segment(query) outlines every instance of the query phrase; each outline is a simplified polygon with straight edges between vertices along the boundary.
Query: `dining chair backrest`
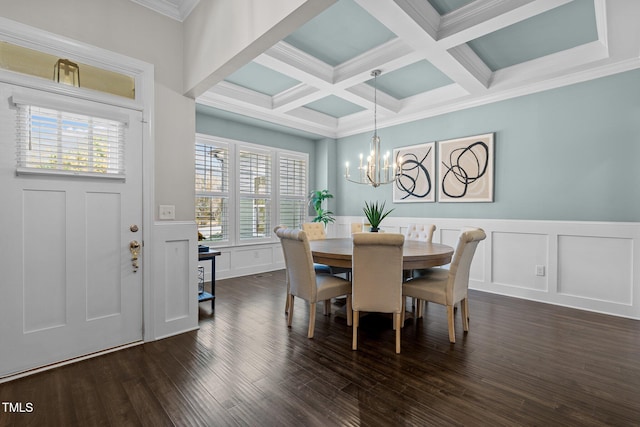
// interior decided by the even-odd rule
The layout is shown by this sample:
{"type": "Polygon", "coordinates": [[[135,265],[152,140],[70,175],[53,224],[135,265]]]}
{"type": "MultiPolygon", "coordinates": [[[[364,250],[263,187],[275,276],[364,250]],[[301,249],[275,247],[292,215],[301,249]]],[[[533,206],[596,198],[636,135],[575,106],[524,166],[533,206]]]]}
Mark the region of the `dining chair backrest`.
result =
{"type": "Polygon", "coordinates": [[[326,239],[326,234],[324,224],[320,222],[308,222],[302,224],[302,230],[306,233],[308,240],[317,240],[326,239]]]}
{"type": "Polygon", "coordinates": [[[402,308],[403,254],[404,235],[394,233],[355,233],[353,237],[352,278],[352,306],[355,311],[366,311],[388,313],[400,313],[402,308]]]}
{"type": "Polygon", "coordinates": [[[447,304],[452,304],[466,297],[467,293],[471,265],[478,243],[486,238],[485,232],[480,228],[465,228],[461,231],[452,261],[449,267],[449,273],[446,291],[446,300],[447,304]]]}
{"type": "Polygon", "coordinates": [[[361,223],[351,223],[351,234],[362,232],[363,232],[363,224],[361,223]]]}
{"type": "Polygon", "coordinates": [[[316,286],[316,277],[314,269],[312,256],[308,239],[306,234],[303,230],[287,228],[277,228],[275,234],[279,237],[283,251],[287,273],[287,278],[289,286],[289,292],[294,295],[312,302],[316,302],[317,289],[316,286]]]}
{"type": "Polygon", "coordinates": [[[435,224],[409,224],[409,225],[405,233],[405,240],[411,240],[427,242],[432,242],[434,232],[436,228],[435,224]]]}

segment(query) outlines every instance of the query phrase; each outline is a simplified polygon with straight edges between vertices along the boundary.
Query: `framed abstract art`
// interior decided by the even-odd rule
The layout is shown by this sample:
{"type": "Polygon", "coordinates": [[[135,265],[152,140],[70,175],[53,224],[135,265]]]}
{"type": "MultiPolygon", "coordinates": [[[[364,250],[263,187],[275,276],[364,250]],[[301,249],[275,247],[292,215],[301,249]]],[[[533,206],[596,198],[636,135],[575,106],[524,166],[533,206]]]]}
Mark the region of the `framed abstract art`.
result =
{"type": "Polygon", "coordinates": [[[422,202],[435,202],[435,142],[421,144],[393,149],[393,160],[396,164],[402,156],[402,164],[398,179],[393,184],[393,203],[422,202]]]}
{"type": "Polygon", "coordinates": [[[494,133],[485,134],[448,140],[438,142],[438,166],[439,170],[438,185],[438,202],[493,202],[494,184],[494,133]]]}

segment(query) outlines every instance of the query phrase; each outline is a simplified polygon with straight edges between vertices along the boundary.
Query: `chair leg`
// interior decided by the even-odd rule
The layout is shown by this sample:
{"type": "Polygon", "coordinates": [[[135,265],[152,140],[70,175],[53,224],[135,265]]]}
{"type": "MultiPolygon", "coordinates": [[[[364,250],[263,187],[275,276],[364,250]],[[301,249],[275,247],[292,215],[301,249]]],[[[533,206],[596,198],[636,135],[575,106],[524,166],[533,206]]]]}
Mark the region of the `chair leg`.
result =
{"type": "Polygon", "coordinates": [[[461,309],[461,313],[463,326],[463,330],[466,332],[470,331],[469,330],[469,313],[468,298],[463,298],[460,303],[461,309]]]}
{"type": "Polygon", "coordinates": [[[325,316],[329,316],[331,311],[331,299],[326,299],[328,300],[324,300],[324,314],[325,316]]]}
{"type": "Polygon", "coordinates": [[[402,299],[401,318],[401,327],[404,327],[405,320],[406,302],[406,297],[403,296],[402,299]]]}
{"type": "Polygon", "coordinates": [[[287,305],[288,309],[287,322],[288,327],[291,327],[292,323],[293,311],[294,301],[294,297],[292,294],[288,294],[287,299],[288,304],[287,305]]]}
{"type": "Polygon", "coordinates": [[[353,331],[352,346],[352,350],[357,350],[357,332],[359,321],[359,312],[355,310],[353,312],[353,331]]]}
{"type": "Polygon", "coordinates": [[[455,336],[454,315],[454,309],[453,305],[447,305],[448,328],[449,332],[449,339],[451,343],[455,343],[455,336]]]}
{"type": "Polygon", "coordinates": [[[394,313],[393,317],[394,317],[395,324],[396,338],[396,353],[398,354],[400,353],[401,326],[400,322],[401,318],[401,314],[399,313],[394,313]]]}
{"type": "Polygon", "coordinates": [[[352,326],[353,322],[352,300],[352,298],[351,294],[348,294],[347,296],[346,305],[347,326],[352,326]]]}
{"type": "Polygon", "coordinates": [[[310,303],[309,306],[309,311],[310,309],[309,316],[308,337],[309,338],[313,338],[314,332],[315,319],[316,311],[316,303],[310,303]]]}
{"type": "Polygon", "coordinates": [[[290,286],[288,278],[288,271],[285,271],[285,278],[287,285],[286,293],[287,295],[285,303],[285,314],[288,314],[289,310],[289,306],[290,304],[289,300],[290,286]]]}

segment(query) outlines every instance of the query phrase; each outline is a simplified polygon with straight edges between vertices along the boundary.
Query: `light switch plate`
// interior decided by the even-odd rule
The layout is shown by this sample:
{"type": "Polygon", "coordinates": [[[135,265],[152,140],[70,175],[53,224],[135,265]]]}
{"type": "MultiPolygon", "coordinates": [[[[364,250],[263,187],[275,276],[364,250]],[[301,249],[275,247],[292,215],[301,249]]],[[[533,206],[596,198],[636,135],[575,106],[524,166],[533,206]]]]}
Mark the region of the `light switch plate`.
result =
{"type": "Polygon", "coordinates": [[[160,205],[159,208],[159,219],[164,220],[171,220],[175,219],[175,205],[160,205]]]}

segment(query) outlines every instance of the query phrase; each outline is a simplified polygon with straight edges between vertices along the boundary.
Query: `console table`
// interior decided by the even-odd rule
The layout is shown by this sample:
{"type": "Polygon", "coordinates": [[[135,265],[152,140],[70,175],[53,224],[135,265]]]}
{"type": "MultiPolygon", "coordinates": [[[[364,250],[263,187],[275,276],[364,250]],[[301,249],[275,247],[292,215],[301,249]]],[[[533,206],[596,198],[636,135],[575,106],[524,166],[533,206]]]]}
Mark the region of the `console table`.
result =
{"type": "Polygon", "coordinates": [[[215,308],[215,278],[216,266],[215,268],[216,257],[222,253],[219,251],[210,249],[206,252],[198,252],[198,261],[211,260],[211,268],[212,266],[211,275],[211,293],[206,292],[203,290],[198,296],[198,302],[201,302],[211,300],[212,312],[215,308]]]}

